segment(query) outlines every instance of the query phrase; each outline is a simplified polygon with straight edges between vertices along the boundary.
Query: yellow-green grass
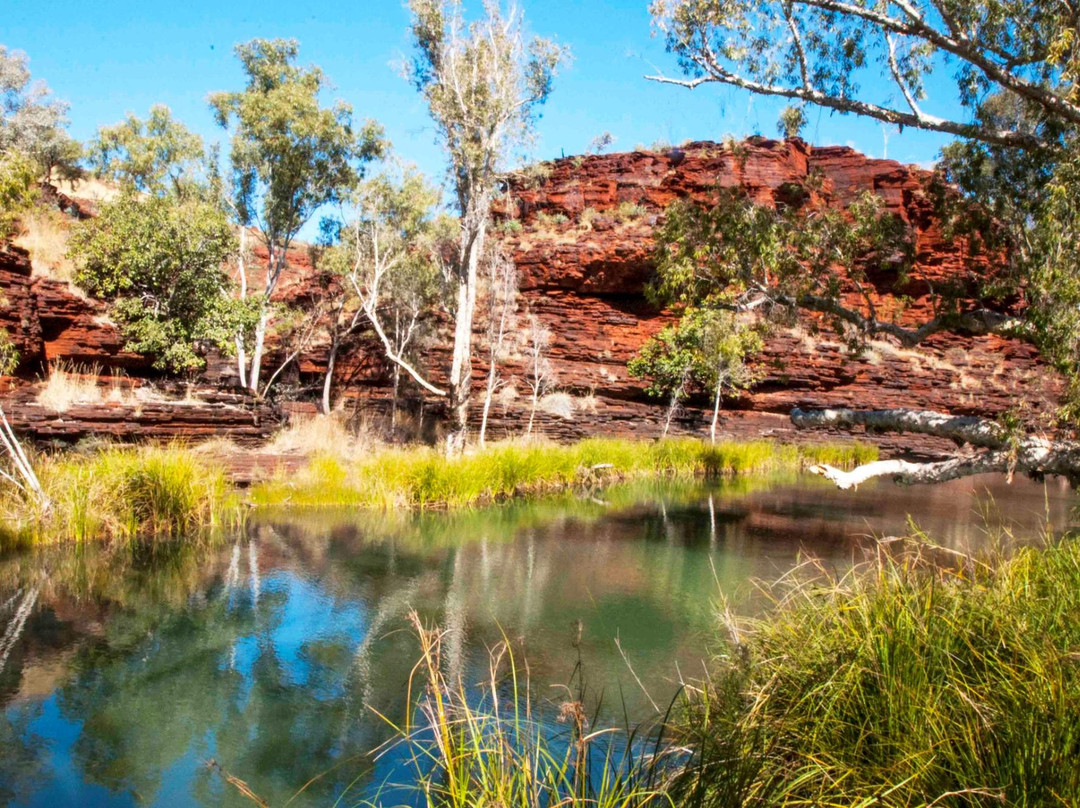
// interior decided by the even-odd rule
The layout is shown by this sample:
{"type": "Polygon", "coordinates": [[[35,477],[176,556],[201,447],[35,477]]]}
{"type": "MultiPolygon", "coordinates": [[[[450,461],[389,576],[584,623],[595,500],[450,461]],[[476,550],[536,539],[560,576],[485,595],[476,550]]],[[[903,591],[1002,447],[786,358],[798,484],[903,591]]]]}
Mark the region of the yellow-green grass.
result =
{"type": "Polygon", "coordinates": [[[861,443],[800,447],[767,441],[708,443],[697,439],[681,438],[651,442],[596,438],[569,445],[532,442],[504,442],[452,460],[429,448],[383,449],[355,461],[320,453],[299,473],[282,474],[255,486],[249,495],[256,506],[401,508],[406,507],[465,507],[496,502],[516,496],[554,491],[577,485],[653,476],[668,477],[718,476],[761,473],[783,469],[796,469],[806,462],[829,462],[836,465],[858,464],[877,458],[876,448],[861,443]]]}
{"type": "Polygon", "coordinates": [[[796,469],[805,462],[861,463],[877,457],[873,447],[856,443],[845,446],[797,447],[764,441],[714,444],[687,438],[648,442],[596,438],[571,445],[531,442],[505,442],[449,461],[432,448],[376,448],[365,454],[334,455],[318,452],[299,473],[277,475],[242,495],[203,453],[183,445],[107,447],[86,455],[72,452],[36,457],[35,466],[52,507],[45,509],[10,487],[0,497],[0,545],[75,540],[206,535],[241,519],[248,505],[268,507],[457,508],[488,504],[518,496],[556,492],[579,484],[593,487],[621,480],[750,474],[796,469]]]}
{"type": "Polygon", "coordinates": [[[182,445],[110,447],[88,454],[67,453],[39,457],[34,466],[50,504],[47,508],[8,489],[0,502],[9,541],[27,543],[50,541],[203,535],[234,523],[241,517],[240,500],[221,471],[210,466],[196,454],[182,445]]]}

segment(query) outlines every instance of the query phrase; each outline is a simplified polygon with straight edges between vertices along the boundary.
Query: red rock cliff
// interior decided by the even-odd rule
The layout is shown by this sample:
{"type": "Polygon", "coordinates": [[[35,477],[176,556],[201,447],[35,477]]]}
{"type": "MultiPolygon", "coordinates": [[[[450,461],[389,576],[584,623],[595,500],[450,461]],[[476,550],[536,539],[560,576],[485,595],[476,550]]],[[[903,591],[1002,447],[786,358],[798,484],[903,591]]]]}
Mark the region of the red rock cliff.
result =
{"type": "MultiPolygon", "coordinates": [[[[818,174],[814,203],[844,207],[865,190],[876,193],[913,228],[917,257],[909,282],[897,290],[897,277],[873,277],[880,312],[896,311],[904,323],[922,322],[932,312],[931,286],[944,280],[970,288],[991,268],[968,254],[965,243],[944,238],[927,193],[928,172],[889,161],[871,159],[843,147],[810,148],[800,141],[775,142],[758,138],[733,149],[702,141],[663,153],[640,152],[562,159],[548,165],[548,171],[512,180],[511,207],[498,213],[504,224],[501,237],[520,273],[520,309],[532,311],[553,334],[551,356],[559,398],[548,402],[539,417],[541,430],[558,439],[601,433],[646,436],[658,433],[663,407],[644,395],[641,382],[627,378],[626,361],[671,318],[647,305],[642,290],[652,271],[653,231],[667,204],[679,198],[707,201],[715,187],[741,185],[756,201],[774,205],[818,174]],[[900,308],[898,291],[910,301],[900,308]]],[[[857,358],[826,333],[797,329],[772,336],[760,360],[766,376],[751,393],[725,404],[723,428],[731,434],[792,434],[786,416],[793,406],[915,407],[991,416],[1015,405],[1021,394],[1033,404],[1032,416],[1053,406],[1061,383],[1027,343],[990,336],[935,335],[918,352],[901,350],[881,341],[857,358]]],[[[55,281],[31,277],[25,253],[10,248],[0,254],[0,288],[5,293],[0,318],[24,358],[24,372],[47,360],[65,359],[123,369],[134,377],[149,373],[148,362],[123,350],[123,341],[99,305],[55,281]]],[[[370,404],[386,401],[388,372],[376,346],[365,342],[341,359],[340,392],[370,404]]],[[[526,397],[526,376],[520,356],[503,371],[519,397],[504,395],[493,411],[493,434],[520,432],[526,397]]],[[[313,277],[310,260],[299,250],[277,296],[294,301],[305,299],[313,277]]],[[[316,383],[325,366],[325,347],[315,346],[299,361],[299,381],[316,383]]],[[[226,386],[233,372],[230,360],[211,361],[205,380],[226,386]]],[[[693,401],[675,429],[701,432],[706,419],[693,401]]],[[[435,346],[425,356],[435,375],[448,364],[446,346],[435,346]]],[[[478,391],[487,369],[478,361],[474,369],[478,391]]]]}

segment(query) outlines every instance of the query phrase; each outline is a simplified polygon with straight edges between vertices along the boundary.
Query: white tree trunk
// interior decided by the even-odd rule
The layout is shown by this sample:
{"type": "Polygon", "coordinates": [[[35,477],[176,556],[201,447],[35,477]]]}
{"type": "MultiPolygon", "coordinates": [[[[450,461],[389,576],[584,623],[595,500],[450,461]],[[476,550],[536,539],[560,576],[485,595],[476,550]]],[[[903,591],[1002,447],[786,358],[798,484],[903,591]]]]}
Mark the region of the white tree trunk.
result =
{"type": "Polygon", "coordinates": [[[710,429],[710,441],[713,446],[716,442],[716,432],[721,404],[722,383],[718,382],[716,386],[713,411],[710,429]]]}
{"type": "Polygon", "coordinates": [[[918,484],[940,482],[981,473],[998,472],[1007,474],[1010,480],[1017,471],[1035,477],[1053,474],[1064,476],[1075,485],[1080,482],[1080,443],[1073,441],[1059,441],[1031,435],[1012,435],[994,421],[968,416],[954,416],[930,411],[898,410],[859,411],[847,409],[814,411],[794,409],[791,414],[792,423],[801,428],[843,427],[862,426],[877,431],[923,434],[949,439],[968,448],[954,457],[934,462],[913,462],[902,460],[878,461],[847,471],[823,464],[811,467],[810,471],[825,477],[844,489],[853,488],[870,479],[888,477],[902,483],[918,484]]]}
{"type": "Polygon", "coordinates": [[[481,423],[478,438],[479,447],[484,449],[486,441],[486,432],[490,409],[498,377],[496,362],[496,351],[492,351],[487,380],[483,405],[481,423]]]}
{"type": "Polygon", "coordinates": [[[266,330],[269,317],[268,302],[264,302],[254,334],[254,341],[253,352],[248,380],[249,389],[258,396],[266,330]]]}
{"type": "Polygon", "coordinates": [[[446,445],[446,456],[458,456],[464,451],[467,432],[467,423],[471,389],[472,361],[472,338],[479,259],[483,249],[486,226],[486,211],[476,236],[469,244],[463,268],[459,268],[454,341],[451,370],[448,387],[448,401],[450,424],[446,445]]]}
{"type": "Polygon", "coordinates": [[[393,367],[392,400],[391,405],[391,419],[390,423],[392,436],[396,430],[401,368],[395,363],[393,367]]]}
{"type": "MultiPolygon", "coordinates": [[[[247,228],[241,224],[239,230],[239,246],[238,265],[239,296],[241,301],[247,300],[246,247],[247,228]]],[[[239,330],[235,337],[235,342],[237,354],[237,364],[239,387],[248,387],[247,360],[243,332],[239,330]]]]}
{"type": "Polygon", "coordinates": [[[679,394],[677,391],[672,393],[669,402],[665,415],[662,437],[667,437],[671,423],[679,405],[679,394]]]}
{"type": "Polygon", "coordinates": [[[248,388],[247,375],[247,368],[246,351],[242,334],[236,334],[235,341],[237,356],[237,365],[239,386],[243,388],[248,388]]]}
{"type": "Polygon", "coordinates": [[[337,336],[332,336],[328,358],[328,362],[323,385],[322,396],[322,411],[324,415],[330,415],[331,411],[331,397],[333,377],[339,345],[337,336]]]}
{"type": "Polygon", "coordinates": [[[539,393],[539,387],[534,385],[532,393],[529,419],[525,435],[527,437],[531,436],[532,430],[534,425],[535,415],[538,403],[539,393]]]}

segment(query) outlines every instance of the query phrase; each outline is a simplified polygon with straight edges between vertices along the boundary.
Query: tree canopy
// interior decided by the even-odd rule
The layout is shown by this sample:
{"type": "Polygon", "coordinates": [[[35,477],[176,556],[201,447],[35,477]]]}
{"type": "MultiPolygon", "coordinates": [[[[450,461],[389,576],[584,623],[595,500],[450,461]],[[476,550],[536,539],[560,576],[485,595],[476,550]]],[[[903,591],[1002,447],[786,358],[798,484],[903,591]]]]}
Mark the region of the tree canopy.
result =
{"type": "Polygon", "coordinates": [[[88,146],[88,160],[98,176],[139,192],[158,194],[170,191],[179,194],[191,189],[200,170],[205,168],[206,154],[202,138],[172,117],[169,107],[155,104],[144,122],[131,113],[122,123],[100,128],[95,138],[88,146]]]}
{"type": "Polygon", "coordinates": [[[68,104],[55,98],[46,84],[40,81],[32,81],[28,59],[25,54],[0,45],[0,153],[20,152],[32,161],[40,178],[49,179],[56,169],[65,178],[79,177],[80,172],[77,164],[81,156],[81,146],[66,132],[68,104]]]}

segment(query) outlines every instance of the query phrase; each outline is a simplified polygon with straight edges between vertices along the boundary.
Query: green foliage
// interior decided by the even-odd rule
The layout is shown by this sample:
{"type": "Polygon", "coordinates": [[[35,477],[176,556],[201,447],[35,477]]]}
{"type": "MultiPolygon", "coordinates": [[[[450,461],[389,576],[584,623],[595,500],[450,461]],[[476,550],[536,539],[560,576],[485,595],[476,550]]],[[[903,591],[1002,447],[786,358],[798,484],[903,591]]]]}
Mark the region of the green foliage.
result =
{"type": "Polygon", "coordinates": [[[1020,130],[988,126],[960,115],[944,118],[924,114],[918,105],[927,96],[927,77],[935,68],[951,61],[952,91],[964,109],[974,112],[989,93],[1005,88],[1037,105],[1043,115],[1079,122],[1080,49],[1072,10],[1060,5],[1011,0],[916,0],[909,4],[886,6],[867,0],[841,4],[817,0],[654,0],[650,7],[656,27],[666,35],[669,50],[675,54],[689,84],[712,81],[844,112],[872,117],[893,125],[912,126],[1005,145],[1031,145],[1039,140],[1020,130]],[[885,82],[866,82],[861,79],[872,66],[881,66],[885,82]]]}
{"type": "Polygon", "coordinates": [[[481,202],[486,206],[507,148],[526,139],[538,110],[550,93],[556,69],[566,58],[565,50],[542,38],[523,41],[519,18],[503,18],[499,5],[485,5],[486,20],[471,24],[464,21],[460,4],[446,0],[411,0],[412,32],[418,53],[409,65],[408,76],[425,99],[448,153],[451,176],[462,215],[481,202]]]}
{"type": "Polygon", "coordinates": [[[415,328],[418,317],[441,297],[442,279],[436,256],[447,239],[447,222],[434,215],[439,194],[417,170],[405,169],[399,176],[387,171],[362,182],[353,194],[354,218],[347,222],[328,225],[337,232],[338,242],[324,251],[318,262],[320,269],[337,279],[329,293],[333,309],[344,313],[358,306],[376,306],[398,351],[404,348],[403,342],[412,341],[413,333],[406,341],[403,329],[415,328]]]}
{"type": "Polygon", "coordinates": [[[1072,616],[1080,606],[1080,542],[1073,538],[1048,547],[1024,547],[1008,558],[969,558],[938,548],[917,535],[893,558],[899,539],[882,548],[878,561],[840,580],[815,578],[793,585],[790,579],[771,589],[776,608],[753,624],[722,627],[726,639],[707,680],[690,698],[675,741],[696,749],[691,764],[674,783],[675,804],[746,805],[1065,805],[1080,800],[1080,772],[1074,764],[1080,740],[1074,716],[1080,708],[1080,672],[1071,652],[1080,642],[1080,629],[1072,616]]]}
{"type": "Polygon", "coordinates": [[[664,327],[659,333],[647,341],[626,366],[631,377],[650,380],[645,392],[652,397],[682,399],[689,394],[688,388],[700,360],[700,335],[692,328],[684,328],[681,323],[664,327]]]}
{"type": "Polygon", "coordinates": [[[522,232],[523,226],[520,220],[516,219],[505,219],[497,224],[496,229],[501,233],[505,235],[516,235],[522,232]]]}
{"type": "Polygon", "coordinates": [[[54,98],[46,84],[40,81],[32,81],[26,55],[0,44],[0,156],[6,158],[15,153],[21,154],[33,164],[34,179],[51,179],[56,170],[63,179],[75,179],[82,175],[77,163],[81,156],[81,146],[66,133],[68,104],[54,98]]]}
{"type": "Polygon", "coordinates": [[[19,216],[29,210],[37,201],[39,194],[36,178],[35,166],[31,160],[17,152],[0,153],[0,239],[6,239],[12,236],[19,216]]]}
{"type": "Polygon", "coordinates": [[[553,214],[541,211],[536,214],[537,223],[540,228],[547,229],[555,229],[563,226],[568,223],[568,218],[564,213],[558,212],[553,214]]]}
{"type": "Polygon", "coordinates": [[[683,399],[688,395],[690,385],[695,384],[706,390],[747,388],[755,378],[746,360],[762,348],[761,332],[758,328],[739,322],[731,312],[689,308],[675,325],[668,326],[647,341],[628,365],[630,377],[648,379],[647,395],[657,397],[683,399]]]}
{"type": "Polygon", "coordinates": [[[354,127],[351,107],[342,101],[327,109],[320,105],[319,95],[329,84],[320,68],[296,66],[299,47],[297,41],[256,39],[235,48],[248,81],[244,91],[212,93],[210,103],[219,124],[225,128],[233,127],[230,152],[235,200],[241,224],[257,222],[275,248],[286,245],[322,205],[342,201],[361,177],[361,165],[382,153],[382,128],[370,120],[358,128],[354,127]]]}
{"type": "Polygon", "coordinates": [[[139,192],[155,194],[170,192],[180,194],[190,190],[198,171],[202,168],[206,157],[202,139],[177,120],[173,119],[169,108],[163,105],[154,105],[147,120],[143,121],[130,114],[122,123],[100,128],[96,137],[88,146],[88,159],[98,176],[139,192]]]}
{"type": "Polygon", "coordinates": [[[0,328],[0,375],[9,375],[15,371],[21,361],[21,357],[20,353],[12,341],[6,328],[0,328]]]}
{"type": "Polygon", "coordinates": [[[639,219],[644,216],[647,212],[646,208],[639,204],[627,201],[620,203],[616,210],[616,215],[620,221],[629,222],[639,219]]]}
{"type": "Polygon", "coordinates": [[[778,123],[778,130],[781,135],[786,138],[793,138],[798,137],[805,126],[807,122],[805,110],[802,106],[787,106],[781,111],[778,123]]]}
{"type": "Polygon", "coordinates": [[[156,367],[180,372],[202,367],[201,349],[206,344],[228,349],[233,338],[238,312],[224,293],[230,283],[223,265],[235,249],[235,238],[223,212],[212,204],[195,199],[178,199],[174,197],[141,197],[129,194],[103,207],[100,217],[81,223],[72,235],[71,255],[78,265],[76,281],[92,294],[110,302],[131,350],[154,357],[156,367]]]}
{"type": "Polygon", "coordinates": [[[866,282],[868,272],[891,273],[899,282],[906,278],[914,259],[914,244],[903,220],[886,210],[880,196],[867,192],[856,199],[845,211],[808,209],[799,187],[787,193],[797,204],[770,207],[754,203],[741,189],[718,189],[713,204],[701,205],[681,200],[669,206],[657,239],[657,273],[647,292],[656,303],[709,309],[763,306],[772,316],[791,319],[802,308],[824,312],[833,328],[856,348],[877,328],[871,289],[866,282]],[[853,284],[865,302],[865,314],[848,307],[840,298],[846,284],[853,284]]]}

